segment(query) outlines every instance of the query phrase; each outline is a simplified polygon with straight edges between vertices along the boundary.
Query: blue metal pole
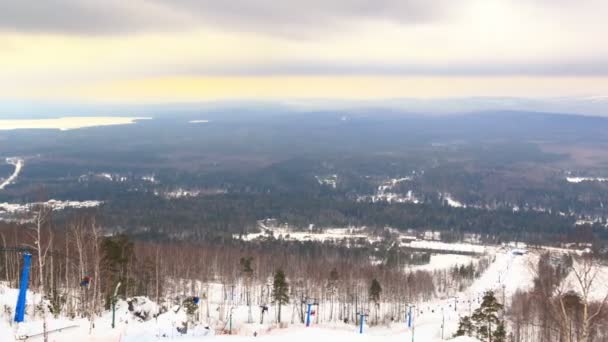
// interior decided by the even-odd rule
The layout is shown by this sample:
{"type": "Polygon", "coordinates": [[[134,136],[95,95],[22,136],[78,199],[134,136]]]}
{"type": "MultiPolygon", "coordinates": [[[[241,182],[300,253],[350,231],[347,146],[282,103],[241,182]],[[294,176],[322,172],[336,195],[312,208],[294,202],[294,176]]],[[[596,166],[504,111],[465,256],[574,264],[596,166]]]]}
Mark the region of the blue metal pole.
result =
{"type": "Polygon", "coordinates": [[[363,333],[364,317],[366,317],[362,314],[360,314],[360,331],[359,331],[361,335],[363,333]]]}
{"type": "MultiPolygon", "coordinates": [[[[415,328],[413,324],[415,322],[412,322],[411,331],[412,335],[411,342],[414,342],[415,340],[415,328]]],[[[415,311],[411,311],[412,316],[414,313],[415,315],[415,311]]],[[[409,317],[412,319],[413,321],[413,317],[409,317]]]]}
{"type": "Polygon", "coordinates": [[[413,307],[409,306],[408,315],[408,328],[411,328],[412,326],[412,308],[413,307]]]}
{"type": "Polygon", "coordinates": [[[309,327],[310,325],[311,312],[311,308],[313,304],[307,304],[307,312],[306,323],[306,327],[309,327]]]}
{"type": "Polygon", "coordinates": [[[31,262],[31,254],[27,253],[23,253],[24,261],[20,282],[20,289],[16,306],[15,315],[14,321],[19,323],[24,321],[25,308],[26,304],[26,295],[28,287],[29,277],[31,262]]]}

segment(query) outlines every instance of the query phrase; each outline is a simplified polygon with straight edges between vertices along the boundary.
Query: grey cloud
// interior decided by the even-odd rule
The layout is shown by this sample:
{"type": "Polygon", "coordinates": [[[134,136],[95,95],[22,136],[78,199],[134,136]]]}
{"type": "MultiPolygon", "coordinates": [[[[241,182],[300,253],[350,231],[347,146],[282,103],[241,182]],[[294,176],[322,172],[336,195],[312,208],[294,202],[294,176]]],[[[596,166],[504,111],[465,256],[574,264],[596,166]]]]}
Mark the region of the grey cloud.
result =
{"type": "Polygon", "coordinates": [[[178,74],[208,76],[277,76],[296,75],[300,76],[317,75],[330,75],[334,76],[351,75],[410,76],[533,76],[608,76],[608,62],[604,59],[592,60],[557,60],[547,63],[491,63],[485,62],[453,64],[395,64],[377,63],[373,64],[351,63],[328,63],[306,60],[283,62],[275,62],[267,64],[244,64],[236,66],[210,65],[200,66],[186,65],[174,66],[163,71],[169,74],[178,74]]]}
{"type": "Polygon", "coordinates": [[[112,34],[138,31],[177,25],[179,21],[168,11],[163,13],[162,8],[151,6],[140,0],[107,0],[103,1],[91,0],[0,0],[0,30],[19,32],[85,34],[112,34]]]}
{"type": "Polygon", "coordinates": [[[439,19],[450,9],[454,7],[454,1],[448,0],[295,0],[287,1],[265,0],[237,0],[225,1],[203,0],[179,0],[180,6],[204,21],[220,25],[229,25],[234,28],[260,30],[281,35],[296,34],[309,31],[316,32],[325,28],[346,24],[352,20],[369,19],[389,20],[407,24],[439,19]]]}
{"type": "Polygon", "coordinates": [[[173,30],[200,25],[216,25],[226,29],[232,29],[242,31],[256,31],[277,35],[304,35],[308,32],[317,32],[328,26],[342,25],[353,19],[380,19],[408,23],[432,20],[440,17],[447,11],[455,6],[455,1],[446,0],[272,0],[106,0],[0,0],[0,30],[34,32],[56,32],[78,34],[111,34],[150,30],[159,31],[173,30]]]}

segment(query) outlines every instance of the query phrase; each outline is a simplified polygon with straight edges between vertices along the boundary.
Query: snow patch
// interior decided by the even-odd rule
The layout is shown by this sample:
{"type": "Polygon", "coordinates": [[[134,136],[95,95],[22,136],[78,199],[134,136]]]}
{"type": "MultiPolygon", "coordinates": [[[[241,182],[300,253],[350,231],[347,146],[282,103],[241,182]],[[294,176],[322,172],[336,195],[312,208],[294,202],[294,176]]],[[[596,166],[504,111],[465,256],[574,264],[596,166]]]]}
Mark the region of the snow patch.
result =
{"type": "Polygon", "coordinates": [[[443,199],[446,201],[448,206],[456,208],[466,208],[467,206],[461,202],[456,200],[449,194],[442,194],[443,199]]]}
{"type": "Polygon", "coordinates": [[[337,173],[332,175],[326,176],[315,176],[315,178],[320,185],[326,185],[331,187],[336,190],[337,185],[338,177],[337,173]]]}
{"type": "Polygon", "coordinates": [[[23,167],[24,163],[23,159],[17,158],[6,158],[7,163],[15,166],[15,169],[12,175],[10,176],[0,184],[0,190],[2,190],[7,186],[14,183],[15,179],[16,180],[20,173],[23,167]]]}
{"type": "Polygon", "coordinates": [[[418,270],[429,271],[431,272],[437,270],[449,269],[455,266],[459,266],[468,265],[478,259],[471,256],[466,255],[450,254],[432,254],[430,257],[430,263],[422,265],[417,265],[407,268],[410,270],[418,270]]]}
{"type": "Polygon", "coordinates": [[[358,200],[364,200],[371,199],[372,202],[404,203],[412,203],[417,204],[422,202],[414,195],[412,190],[408,191],[405,196],[401,194],[395,193],[391,191],[400,183],[413,180],[413,177],[406,177],[396,178],[385,181],[378,187],[375,195],[371,196],[360,196],[358,200]]]}
{"type": "MultiPolygon", "coordinates": [[[[70,208],[77,209],[97,207],[104,203],[101,201],[63,201],[51,199],[51,200],[44,202],[36,202],[23,204],[5,203],[0,203],[0,220],[7,221],[14,221],[11,215],[17,215],[30,213],[36,206],[43,205],[49,207],[54,211],[61,211],[70,208]]],[[[27,219],[23,219],[23,217],[16,217],[22,221],[27,221],[27,219]]]]}
{"type": "Polygon", "coordinates": [[[592,182],[594,181],[601,182],[608,182],[608,178],[600,177],[568,177],[566,178],[567,182],[572,183],[592,182]]]}

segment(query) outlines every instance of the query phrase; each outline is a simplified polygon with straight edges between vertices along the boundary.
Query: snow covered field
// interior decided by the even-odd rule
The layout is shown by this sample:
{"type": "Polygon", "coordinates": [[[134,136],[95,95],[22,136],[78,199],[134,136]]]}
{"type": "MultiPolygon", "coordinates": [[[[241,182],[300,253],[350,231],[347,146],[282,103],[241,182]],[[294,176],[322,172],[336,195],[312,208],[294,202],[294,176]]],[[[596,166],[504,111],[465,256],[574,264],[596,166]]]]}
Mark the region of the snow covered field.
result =
{"type": "Polygon", "coordinates": [[[50,201],[24,204],[20,204],[0,203],[0,212],[4,211],[10,213],[20,213],[29,211],[33,207],[40,204],[48,206],[54,210],[63,210],[69,208],[89,208],[98,206],[103,203],[99,201],[71,201],[49,200],[50,201]]]}
{"type": "Polygon", "coordinates": [[[151,118],[137,117],[60,117],[62,118],[44,119],[26,119],[0,120],[0,130],[33,129],[58,129],[63,131],[90,127],[101,126],[119,125],[132,124],[139,120],[149,119],[151,118]]]}
{"type": "Polygon", "coordinates": [[[412,203],[417,204],[421,201],[415,196],[411,190],[408,191],[405,196],[400,194],[394,193],[393,189],[401,183],[410,181],[414,180],[412,176],[408,176],[406,177],[396,178],[385,181],[378,187],[375,195],[371,196],[361,196],[358,200],[366,200],[371,199],[372,202],[382,202],[384,201],[390,203],[412,203]]]}
{"type": "Polygon", "coordinates": [[[466,255],[444,254],[432,254],[430,257],[430,261],[428,264],[420,265],[415,265],[408,268],[408,269],[413,271],[418,270],[431,271],[451,268],[455,266],[465,266],[477,260],[478,258],[466,255]]]}
{"type": "Polygon", "coordinates": [[[0,220],[8,221],[12,221],[16,220],[21,221],[27,221],[27,215],[31,213],[31,209],[39,205],[44,205],[50,208],[54,211],[69,209],[91,208],[100,206],[103,202],[99,201],[63,201],[50,199],[52,200],[44,202],[38,202],[22,204],[8,203],[0,203],[0,220]]]}
{"type": "Polygon", "coordinates": [[[608,178],[598,177],[567,177],[566,180],[571,183],[591,182],[595,181],[600,182],[608,182],[608,178]]]}
{"type": "Polygon", "coordinates": [[[432,250],[443,251],[450,251],[462,253],[475,253],[482,254],[487,252],[487,248],[485,246],[481,245],[466,243],[447,243],[436,241],[418,240],[402,243],[401,244],[402,247],[408,247],[412,248],[432,250]]]}
{"type": "MultiPolygon", "coordinates": [[[[273,236],[278,239],[282,239],[290,241],[315,241],[320,242],[331,241],[354,240],[365,239],[370,242],[379,241],[380,237],[374,237],[365,231],[365,228],[334,228],[326,229],[322,232],[306,231],[301,231],[293,230],[287,227],[274,227],[262,226],[262,231],[258,233],[252,233],[241,236],[240,238],[245,241],[250,241],[269,236],[273,236]]],[[[239,236],[235,234],[235,238],[239,238],[239,236]]]]}
{"type": "MultiPolygon", "coordinates": [[[[275,223],[273,225],[267,224],[262,221],[257,222],[261,232],[234,236],[235,239],[241,239],[245,241],[250,241],[270,236],[290,241],[316,241],[320,242],[350,240],[354,241],[364,239],[370,242],[382,241],[383,237],[375,235],[365,227],[327,228],[321,231],[317,231],[310,229],[306,231],[292,229],[287,226],[281,226],[275,223]]],[[[470,243],[446,243],[438,241],[420,240],[410,234],[404,233],[392,228],[386,227],[384,232],[389,232],[398,240],[401,247],[441,252],[449,252],[479,254],[484,254],[488,251],[486,247],[482,245],[470,243]]]]}

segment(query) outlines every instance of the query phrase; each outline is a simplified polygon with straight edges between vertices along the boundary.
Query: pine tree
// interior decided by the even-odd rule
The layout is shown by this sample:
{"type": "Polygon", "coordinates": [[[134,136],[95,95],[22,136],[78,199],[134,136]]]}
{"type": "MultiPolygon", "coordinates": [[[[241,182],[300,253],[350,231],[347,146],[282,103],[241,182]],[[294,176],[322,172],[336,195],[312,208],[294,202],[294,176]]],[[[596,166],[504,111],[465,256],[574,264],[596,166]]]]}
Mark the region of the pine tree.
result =
{"type": "Polygon", "coordinates": [[[331,284],[336,284],[339,279],[339,274],[336,268],[334,267],[331,271],[329,276],[329,280],[331,284]]]}
{"type": "Polygon", "coordinates": [[[458,329],[455,335],[456,336],[462,336],[466,335],[467,336],[471,336],[473,331],[473,325],[469,316],[464,316],[460,319],[458,329]]]}
{"type": "Polygon", "coordinates": [[[289,287],[284,273],[282,270],[278,270],[274,276],[272,297],[274,302],[278,305],[278,309],[277,322],[281,324],[281,306],[285,304],[289,303],[289,293],[288,295],[289,287]]]}
{"type": "Polygon", "coordinates": [[[376,304],[378,304],[380,300],[380,297],[382,290],[380,283],[374,278],[372,281],[369,291],[369,299],[376,304]]]}
{"type": "Polygon", "coordinates": [[[380,283],[374,278],[372,281],[369,291],[369,300],[373,302],[375,305],[374,304],[375,310],[375,316],[374,323],[377,324],[378,320],[378,310],[380,303],[380,298],[382,290],[380,283]]]}
{"type": "MultiPolygon", "coordinates": [[[[492,291],[487,291],[485,293],[480,307],[475,310],[471,318],[473,322],[478,338],[492,342],[493,340],[493,327],[497,327],[501,323],[497,314],[504,307],[496,299],[492,291]]],[[[504,326],[502,328],[504,331],[504,326]]]]}
{"type": "Polygon", "coordinates": [[[492,341],[495,342],[505,342],[506,340],[506,331],[504,326],[504,322],[501,321],[496,328],[496,329],[493,334],[493,338],[492,341]]]}
{"type": "Polygon", "coordinates": [[[252,265],[253,257],[249,256],[250,257],[242,257],[240,260],[241,269],[243,274],[247,277],[249,277],[253,275],[253,269],[252,265]]]}

